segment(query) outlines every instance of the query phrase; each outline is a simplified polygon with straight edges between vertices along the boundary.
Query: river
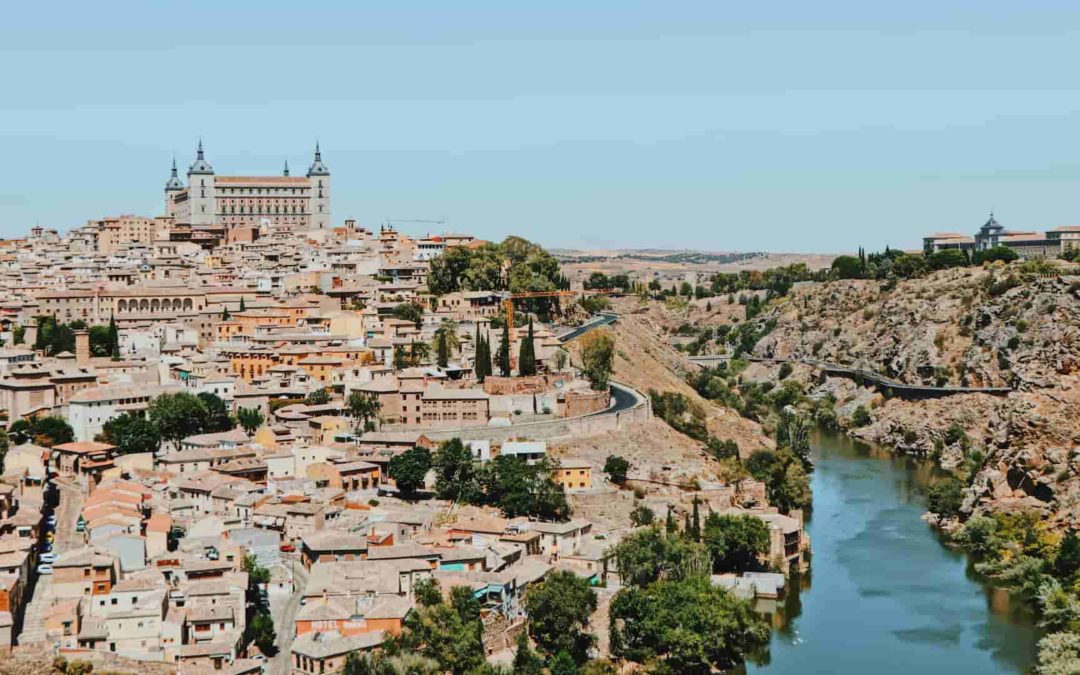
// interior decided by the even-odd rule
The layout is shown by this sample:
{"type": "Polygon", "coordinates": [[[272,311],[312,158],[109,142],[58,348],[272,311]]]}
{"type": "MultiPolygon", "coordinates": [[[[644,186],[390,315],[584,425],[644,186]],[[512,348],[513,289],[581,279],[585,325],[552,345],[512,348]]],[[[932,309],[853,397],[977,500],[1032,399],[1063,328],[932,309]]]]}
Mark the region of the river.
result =
{"type": "Polygon", "coordinates": [[[812,439],[817,464],[812,479],[814,511],[806,526],[813,545],[812,571],[794,580],[785,599],[769,610],[774,629],[768,665],[747,665],[747,672],[771,675],[824,673],[837,674],[1024,673],[1034,664],[1038,636],[1030,612],[1009,591],[984,585],[973,577],[965,556],[942,545],[937,533],[919,518],[926,508],[920,489],[934,479],[938,470],[928,462],[894,454],[833,432],[817,431],[812,439]]]}

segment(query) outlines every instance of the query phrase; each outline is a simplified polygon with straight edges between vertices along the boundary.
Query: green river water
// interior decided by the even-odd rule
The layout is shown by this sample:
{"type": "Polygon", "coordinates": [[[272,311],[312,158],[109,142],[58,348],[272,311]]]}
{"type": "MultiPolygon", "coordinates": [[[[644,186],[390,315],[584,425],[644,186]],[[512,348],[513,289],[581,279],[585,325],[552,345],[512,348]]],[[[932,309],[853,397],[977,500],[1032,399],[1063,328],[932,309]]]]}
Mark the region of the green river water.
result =
{"type": "Polygon", "coordinates": [[[837,433],[818,431],[813,438],[816,467],[813,475],[814,511],[806,526],[814,547],[810,572],[794,580],[785,599],[771,605],[759,603],[769,613],[774,629],[768,665],[748,665],[746,671],[771,675],[825,673],[836,674],[1024,673],[1034,664],[1038,634],[1029,611],[1008,591],[983,584],[974,576],[964,555],[943,546],[936,532],[919,518],[926,508],[921,489],[935,478],[939,470],[929,463],[861,443],[837,433]]]}

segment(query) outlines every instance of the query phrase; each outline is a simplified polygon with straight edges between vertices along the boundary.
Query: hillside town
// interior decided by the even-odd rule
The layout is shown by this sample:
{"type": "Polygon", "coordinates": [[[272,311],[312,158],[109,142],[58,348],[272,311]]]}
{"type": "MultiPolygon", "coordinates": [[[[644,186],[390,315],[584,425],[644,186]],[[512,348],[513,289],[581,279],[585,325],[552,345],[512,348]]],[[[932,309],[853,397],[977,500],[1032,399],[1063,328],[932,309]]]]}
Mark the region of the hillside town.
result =
{"type": "Polygon", "coordinates": [[[700,532],[727,517],[749,518],[761,534],[748,567],[713,565],[712,587],[751,601],[781,597],[786,573],[807,567],[809,546],[800,509],[770,506],[765,483],[748,477],[682,480],[663,446],[649,447],[655,466],[631,458],[641,447],[610,448],[610,438],[652,425],[650,393],[619,378],[610,327],[621,319],[606,303],[630,289],[571,284],[545,250],[517,236],[491,243],[465,233],[427,230],[433,223],[388,221],[370,230],[331,211],[329,164],[318,145],[304,175],[236,176],[217,174],[201,141],[183,180],[172,162],[160,215],[97,216],[66,232],[35,225],[24,237],[0,241],[0,405],[4,454],[0,479],[0,647],[9,654],[91,661],[122,672],[333,674],[393,643],[399,651],[432,609],[465,596],[478,609],[480,659],[506,665],[535,645],[559,660],[541,624],[543,590],[580,583],[595,598],[580,628],[601,635],[581,652],[590,659],[610,656],[607,605],[628,580],[615,552],[619,543],[642,532],[700,532]]]}

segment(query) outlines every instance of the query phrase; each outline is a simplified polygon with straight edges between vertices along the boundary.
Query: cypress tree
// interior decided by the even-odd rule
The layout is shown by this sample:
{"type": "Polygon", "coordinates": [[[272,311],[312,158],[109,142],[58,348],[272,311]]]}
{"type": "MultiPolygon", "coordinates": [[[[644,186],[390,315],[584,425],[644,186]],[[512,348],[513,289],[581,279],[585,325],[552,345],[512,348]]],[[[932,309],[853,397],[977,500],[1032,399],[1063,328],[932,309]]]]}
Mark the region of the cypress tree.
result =
{"type": "Polygon", "coordinates": [[[119,360],[120,356],[119,348],[118,329],[114,315],[110,316],[109,330],[108,334],[110,355],[113,360],[119,360]]]}
{"type": "Polygon", "coordinates": [[[530,317],[527,336],[521,343],[519,351],[518,368],[520,376],[528,376],[535,375],[537,371],[535,357],[533,322],[532,318],[530,317]]]}
{"type": "Polygon", "coordinates": [[[699,509],[699,501],[696,497],[693,501],[693,505],[691,527],[691,531],[690,533],[694,541],[701,541],[701,525],[699,509]]]}
{"type": "Polygon", "coordinates": [[[444,368],[448,367],[448,346],[445,331],[440,330],[437,335],[437,343],[436,347],[437,351],[437,363],[439,367],[444,368]]]}
{"type": "Polygon", "coordinates": [[[246,307],[245,302],[243,295],[240,300],[239,309],[240,313],[241,312],[245,311],[246,307]]]}
{"type": "Polygon", "coordinates": [[[504,322],[500,344],[500,346],[496,354],[496,360],[498,364],[501,376],[508,377],[511,375],[511,365],[510,342],[508,322],[504,322]]]}
{"type": "Polygon", "coordinates": [[[666,521],[665,527],[667,534],[671,535],[677,533],[677,528],[674,516],[672,507],[668,506],[666,521]]]}

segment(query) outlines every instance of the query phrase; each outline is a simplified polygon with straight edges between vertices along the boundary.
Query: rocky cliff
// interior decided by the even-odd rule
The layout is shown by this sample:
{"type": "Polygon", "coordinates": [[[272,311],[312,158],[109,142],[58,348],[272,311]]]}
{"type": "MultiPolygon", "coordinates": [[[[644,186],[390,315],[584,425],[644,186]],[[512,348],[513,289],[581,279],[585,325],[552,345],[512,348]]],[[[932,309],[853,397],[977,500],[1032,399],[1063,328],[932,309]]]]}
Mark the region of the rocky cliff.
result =
{"type": "Polygon", "coordinates": [[[1013,387],[1009,395],[964,394],[926,400],[903,400],[847,380],[821,377],[812,369],[800,366],[794,374],[807,382],[810,397],[833,396],[840,419],[849,421],[860,405],[870,411],[870,423],[849,430],[856,436],[934,457],[947,467],[974,471],[975,477],[966,503],[969,509],[1038,507],[1061,524],[1080,525],[1080,282],[1077,277],[1032,275],[1016,265],[946,270],[924,278],[894,283],[858,280],[803,285],[771,304],[756,322],[775,321],[775,328],[753,347],[756,357],[813,359],[870,369],[911,384],[1013,387]]]}

